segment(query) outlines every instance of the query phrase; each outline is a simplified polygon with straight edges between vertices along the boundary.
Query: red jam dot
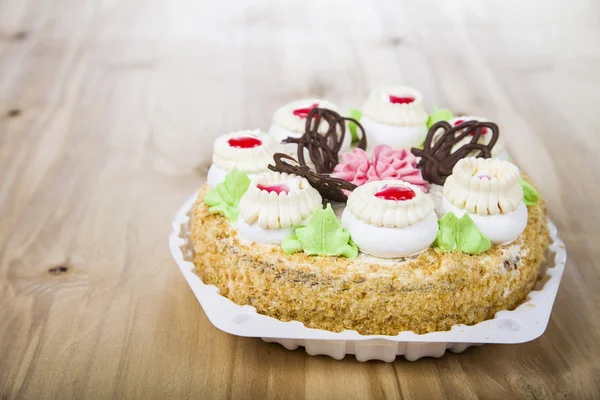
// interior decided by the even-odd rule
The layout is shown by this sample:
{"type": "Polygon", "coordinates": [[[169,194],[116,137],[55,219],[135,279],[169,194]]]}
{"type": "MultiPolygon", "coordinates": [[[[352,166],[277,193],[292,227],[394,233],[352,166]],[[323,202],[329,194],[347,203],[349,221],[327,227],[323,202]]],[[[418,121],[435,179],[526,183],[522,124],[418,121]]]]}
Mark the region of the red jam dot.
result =
{"type": "Polygon", "coordinates": [[[415,101],[415,98],[411,96],[397,96],[389,95],[389,101],[393,104],[409,104],[415,101]]]}
{"type": "Polygon", "coordinates": [[[274,192],[279,195],[279,194],[283,192],[287,194],[290,190],[288,186],[285,184],[281,184],[267,185],[257,184],[257,189],[262,190],[269,192],[269,193],[274,192]]]}
{"type": "Polygon", "coordinates": [[[248,136],[244,137],[231,138],[228,141],[229,146],[236,148],[243,148],[245,149],[250,148],[254,148],[262,145],[262,141],[254,136],[248,136]]]}
{"type": "Polygon", "coordinates": [[[293,114],[298,117],[303,118],[307,118],[308,115],[311,111],[313,109],[317,107],[318,107],[318,103],[315,103],[308,107],[302,108],[301,108],[293,110],[293,114]]]}
{"type": "Polygon", "coordinates": [[[413,199],[417,194],[410,187],[404,186],[386,186],[376,193],[374,197],[380,198],[386,200],[403,201],[413,199]]]}
{"type": "MultiPolygon", "coordinates": [[[[465,122],[465,120],[459,119],[454,124],[454,126],[457,126],[465,122]]],[[[484,127],[482,131],[482,135],[485,135],[487,133],[488,129],[484,127]]],[[[474,136],[475,132],[473,132],[469,134],[471,135],[469,136],[474,136]]]]}
{"type": "Polygon", "coordinates": [[[491,180],[492,178],[491,176],[487,175],[479,175],[479,178],[482,179],[486,179],[491,180]]]}

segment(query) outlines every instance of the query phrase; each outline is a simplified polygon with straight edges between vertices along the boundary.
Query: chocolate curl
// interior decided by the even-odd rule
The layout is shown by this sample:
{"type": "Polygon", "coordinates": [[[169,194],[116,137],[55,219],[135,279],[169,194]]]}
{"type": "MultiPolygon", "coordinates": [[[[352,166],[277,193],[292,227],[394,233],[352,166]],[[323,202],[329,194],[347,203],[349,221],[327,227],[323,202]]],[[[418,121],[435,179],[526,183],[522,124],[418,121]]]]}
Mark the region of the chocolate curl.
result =
{"type": "Polygon", "coordinates": [[[357,125],[361,130],[362,134],[358,147],[366,151],[367,141],[365,131],[361,124],[355,119],[347,117],[343,117],[337,113],[331,110],[322,108],[313,108],[309,113],[306,119],[305,132],[300,138],[287,137],[282,143],[294,143],[298,145],[298,162],[302,167],[307,165],[304,155],[305,149],[307,149],[311,160],[315,167],[317,173],[332,173],[338,162],[338,155],[346,135],[346,121],[351,121],[357,125]],[[323,134],[319,133],[319,127],[323,120],[327,121],[328,127],[327,133],[323,134]]]}
{"type": "Polygon", "coordinates": [[[447,121],[439,121],[430,128],[427,135],[423,149],[413,148],[411,150],[412,154],[421,158],[418,164],[424,178],[431,183],[443,185],[447,177],[452,174],[452,170],[459,160],[466,157],[473,151],[479,151],[474,157],[491,158],[491,151],[498,139],[499,135],[499,129],[497,125],[491,122],[469,121],[465,122],[453,127],[447,121]],[[488,144],[477,143],[485,128],[489,129],[492,133],[492,138],[488,144]],[[454,152],[452,151],[453,146],[472,133],[472,138],[470,142],[462,146],[454,152]],[[440,138],[433,145],[433,139],[440,128],[443,131],[440,138]]]}
{"type": "Polygon", "coordinates": [[[353,191],[357,186],[347,181],[327,175],[313,172],[307,165],[293,165],[286,162],[282,159],[287,159],[292,161],[297,164],[298,162],[291,156],[281,153],[275,153],[273,157],[275,165],[269,165],[268,168],[273,171],[300,176],[304,178],[321,194],[322,198],[332,201],[347,202],[347,197],[343,190],[353,191]]]}

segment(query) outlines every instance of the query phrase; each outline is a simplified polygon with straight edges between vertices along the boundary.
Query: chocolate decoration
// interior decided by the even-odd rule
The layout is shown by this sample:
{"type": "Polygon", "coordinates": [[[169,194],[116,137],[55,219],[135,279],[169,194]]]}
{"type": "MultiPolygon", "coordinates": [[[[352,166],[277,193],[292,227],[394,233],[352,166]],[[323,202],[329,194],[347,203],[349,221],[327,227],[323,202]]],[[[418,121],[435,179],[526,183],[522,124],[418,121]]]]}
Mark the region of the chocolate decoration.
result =
{"type": "Polygon", "coordinates": [[[447,121],[439,121],[430,128],[427,135],[423,149],[413,148],[411,150],[412,154],[421,158],[418,164],[424,179],[434,184],[443,185],[447,177],[452,174],[452,169],[460,159],[467,157],[472,151],[480,151],[473,157],[491,158],[491,151],[498,139],[499,135],[499,129],[497,125],[491,122],[469,121],[464,122],[457,126],[451,126],[447,121]],[[488,128],[492,133],[492,138],[488,144],[484,144],[478,143],[484,128],[488,128]],[[473,135],[471,141],[462,146],[453,153],[451,148],[472,133],[473,135]],[[437,142],[434,145],[434,137],[439,129],[444,130],[437,142]]]}
{"type": "Polygon", "coordinates": [[[307,180],[321,195],[324,199],[341,202],[347,202],[347,197],[342,190],[346,190],[350,191],[354,190],[357,186],[347,181],[327,175],[313,172],[308,166],[302,165],[294,166],[282,160],[288,159],[298,163],[293,157],[282,153],[275,153],[273,157],[275,165],[269,165],[268,168],[273,171],[284,173],[297,175],[307,179],[307,180]]]}
{"type": "Polygon", "coordinates": [[[350,121],[356,124],[362,132],[362,135],[358,147],[366,151],[367,141],[365,131],[361,124],[355,119],[348,117],[343,117],[334,111],[327,109],[315,107],[309,113],[306,119],[305,132],[300,138],[288,137],[282,143],[294,143],[298,145],[298,163],[302,166],[307,166],[304,156],[305,147],[308,150],[310,158],[315,167],[317,173],[329,173],[333,172],[334,168],[338,163],[338,155],[344,140],[346,133],[346,121],[350,121]],[[328,131],[324,134],[319,133],[319,127],[323,119],[328,123],[328,131]]]}

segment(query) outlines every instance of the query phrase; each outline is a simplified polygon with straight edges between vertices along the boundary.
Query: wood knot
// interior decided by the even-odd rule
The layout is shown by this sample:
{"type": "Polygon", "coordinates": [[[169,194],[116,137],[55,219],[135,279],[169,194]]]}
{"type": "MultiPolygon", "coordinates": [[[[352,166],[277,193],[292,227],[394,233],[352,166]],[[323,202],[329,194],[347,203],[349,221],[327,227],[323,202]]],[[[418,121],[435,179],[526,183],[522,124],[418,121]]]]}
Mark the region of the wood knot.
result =
{"type": "Polygon", "coordinates": [[[58,275],[63,274],[68,272],[69,268],[68,266],[64,265],[60,265],[58,266],[52,267],[48,269],[48,273],[52,274],[53,275],[58,275]]]}
{"type": "Polygon", "coordinates": [[[25,31],[19,31],[13,34],[12,38],[15,41],[23,41],[27,39],[28,35],[29,34],[25,31]]]}
{"type": "Polygon", "coordinates": [[[23,112],[19,109],[11,109],[7,111],[6,115],[11,118],[20,116],[22,113],[23,112]]]}

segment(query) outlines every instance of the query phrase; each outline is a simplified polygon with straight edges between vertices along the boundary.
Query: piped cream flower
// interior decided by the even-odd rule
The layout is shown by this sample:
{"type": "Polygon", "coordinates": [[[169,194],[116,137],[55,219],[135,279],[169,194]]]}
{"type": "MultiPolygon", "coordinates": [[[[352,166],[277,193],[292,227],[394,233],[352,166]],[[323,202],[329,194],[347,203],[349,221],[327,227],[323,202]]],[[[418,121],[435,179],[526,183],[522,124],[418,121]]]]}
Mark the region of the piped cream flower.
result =
{"type": "Polygon", "coordinates": [[[269,229],[285,228],[298,225],[308,218],[321,206],[322,198],[318,191],[311,186],[306,179],[299,176],[276,172],[267,172],[256,176],[248,189],[241,199],[239,205],[240,216],[247,225],[255,224],[262,228],[269,229]]]}
{"type": "Polygon", "coordinates": [[[362,108],[363,116],[377,123],[396,126],[417,126],[424,125],[428,119],[428,115],[424,108],[423,97],[421,93],[415,89],[410,87],[394,86],[389,87],[384,87],[373,90],[362,108]]]}
{"type": "Polygon", "coordinates": [[[236,167],[242,171],[250,174],[267,171],[267,167],[273,160],[273,154],[282,150],[279,143],[267,133],[262,133],[258,130],[244,130],[219,136],[215,141],[212,160],[214,165],[224,170],[228,171],[236,167]]]}
{"type": "Polygon", "coordinates": [[[520,171],[515,165],[507,161],[495,159],[486,159],[469,157],[459,161],[453,169],[453,174],[447,178],[443,190],[444,197],[453,205],[471,214],[488,215],[506,214],[516,210],[523,201],[523,190],[519,183],[520,171]]]}
{"type": "MultiPolygon", "coordinates": [[[[297,134],[304,134],[308,113],[315,107],[328,109],[337,112],[339,111],[336,105],[328,101],[320,99],[304,99],[292,102],[285,105],[276,110],[273,117],[273,121],[274,125],[281,129],[297,134]]],[[[322,121],[319,127],[319,133],[326,133],[328,129],[327,121],[322,121]]]]}
{"type": "Polygon", "coordinates": [[[349,197],[347,204],[347,210],[357,219],[367,224],[377,227],[402,228],[417,224],[430,216],[434,211],[433,201],[419,187],[400,180],[387,180],[385,181],[376,181],[367,183],[355,189],[349,197]],[[408,195],[404,200],[393,200],[394,194],[386,196],[385,189],[391,190],[395,188],[406,188],[408,195]]]}

